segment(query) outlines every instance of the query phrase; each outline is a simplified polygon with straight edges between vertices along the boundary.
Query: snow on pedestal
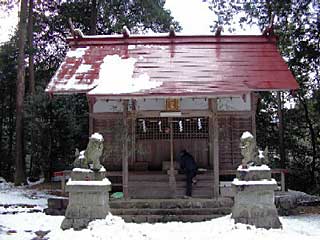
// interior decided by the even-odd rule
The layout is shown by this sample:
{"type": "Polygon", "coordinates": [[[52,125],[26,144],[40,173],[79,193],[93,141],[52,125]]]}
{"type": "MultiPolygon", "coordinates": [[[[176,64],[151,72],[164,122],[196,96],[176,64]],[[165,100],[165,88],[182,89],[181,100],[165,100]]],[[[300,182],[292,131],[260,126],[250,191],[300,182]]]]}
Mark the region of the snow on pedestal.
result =
{"type": "Polygon", "coordinates": [[[232,209],[232,217],[235,221],[235,223],[240,223],[253,225],[259,228],[264,228],[268,229],[273,228],[281,228],[282,225],[279,219],[276,207],[274,203],[274,191],[277,187],[277,184],[275,180],[271,178],[271,171],[269,167],[265,165],[260,166],[255,166],[243,169],[241,165],[237,170],[237,178],[231,183],[235,193],[234,205],[232,209]]]}
{"type": "Polygon", "coordinates": [[[105,177],[105,169],[101,167],[100,171],[94,171],[87,169],[76,168],[72,171],[71,175],[71,179],[67,182],[66,187],[66,191],[69,192],[69,203],[66,212],[65,217],[61,225],[61,229],[65,230],[72,228],[75,230],[80,230],[87,227],[90,221],[97,219],[104,219],[109,212],[109,192],[111,189],[111,184],[109,180],[105,177]]]}

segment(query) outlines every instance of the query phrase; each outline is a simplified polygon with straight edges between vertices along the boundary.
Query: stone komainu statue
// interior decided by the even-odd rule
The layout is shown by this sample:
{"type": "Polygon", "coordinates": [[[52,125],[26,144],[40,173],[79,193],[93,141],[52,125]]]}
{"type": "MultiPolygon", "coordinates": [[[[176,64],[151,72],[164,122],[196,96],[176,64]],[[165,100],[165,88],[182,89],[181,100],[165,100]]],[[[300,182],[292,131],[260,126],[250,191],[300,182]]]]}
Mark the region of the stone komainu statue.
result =
{"type": "Polygon", "coordinates": [[[89,142],[85,151],[81,151],[80,154],[78,149],[76,149],[75,158],[76,156],[76,158],[73,164],[74,167],[83,168],[89,169],[87,168],[89,168],[95,171],[99,171],[100,170],[102,166],[100,163],[100,157],[101,157],[103,153],[104,143],[103,145],[104,140],[102,135],[98,133],[93,133],[89,139],[89,142]]]}
{"type": "Polygon", "coordinates": [[[244,132],[241,137],[240,140],[240,145],[241,155],[243,156],[242,163],[243,168],[245,168],[249,165],[260,165],[268,163],[268,148],[267,148],[263,151],[259,151],[256,145],[256,142],[253,135],[249,132],[244,132]]]}

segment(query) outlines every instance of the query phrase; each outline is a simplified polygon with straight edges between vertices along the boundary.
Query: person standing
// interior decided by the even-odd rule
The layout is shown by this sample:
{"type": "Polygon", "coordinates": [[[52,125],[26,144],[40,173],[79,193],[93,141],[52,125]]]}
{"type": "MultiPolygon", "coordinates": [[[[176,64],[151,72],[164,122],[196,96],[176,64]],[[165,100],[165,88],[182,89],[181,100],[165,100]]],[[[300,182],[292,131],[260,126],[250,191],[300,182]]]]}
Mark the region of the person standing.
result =
{"type": "Polygon", "coordinates": [[[193,156],[185,150],[182,150],[180,153],[180,169],[183,170],[186,175],[186,196],[192,197],[192,183],[197,181],[194,179],[197,173],[197,170],[198,168],[193,156]]]}

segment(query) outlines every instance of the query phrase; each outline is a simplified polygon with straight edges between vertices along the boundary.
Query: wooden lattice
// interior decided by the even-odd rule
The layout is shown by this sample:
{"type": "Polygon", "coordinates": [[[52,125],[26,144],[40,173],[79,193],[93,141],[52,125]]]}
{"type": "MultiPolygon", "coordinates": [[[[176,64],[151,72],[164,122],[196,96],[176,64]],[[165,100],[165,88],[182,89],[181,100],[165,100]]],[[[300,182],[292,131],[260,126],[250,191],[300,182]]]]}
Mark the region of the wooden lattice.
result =
{"type": "Polygon", "coordinates": [[[137,139],[170,139],[170,124],[172,121],[173,135],[173,139],[199,139],[208,138],[208,118],[202,117],[194,117],[190,118],[141,118],[137,119],[136,126],[136,135],[137,139]]]}

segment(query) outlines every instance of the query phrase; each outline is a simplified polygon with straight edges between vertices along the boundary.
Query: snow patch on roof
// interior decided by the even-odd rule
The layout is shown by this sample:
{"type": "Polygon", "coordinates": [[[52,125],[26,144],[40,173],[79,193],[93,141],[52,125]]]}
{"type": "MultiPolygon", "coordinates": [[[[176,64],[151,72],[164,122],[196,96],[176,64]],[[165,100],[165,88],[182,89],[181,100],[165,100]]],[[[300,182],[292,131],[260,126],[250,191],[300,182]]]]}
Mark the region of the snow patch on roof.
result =
{"type": "Polygon", "coordinates": [[[91,69],[92,65],[90,64],[81,64],[76,71],[76,75],[78,73],[86,73],[91,69]]]}
{"type": "Polygon", "coordinates": [[[129,45],[128,48],[130,50],[137,48],[136,47],[136,45],[129,45]]]}
{"type": "Polygon", "coordinates": [[[142,90],[150,89],[158,87],[163,84],[162,82],[150,81],[150,77],[146,72],[134,78],[133,76],[134,70],[134,66],[137,60],[138,59],[132,58],[123,59],[117,55],[107,55],[104,60],[100,67],[98,83],[97,87],[90,91],[88,95],[101,94],[114,94],[129,93],[138,92],[142,90]]]}
{"type": "Polygon", "coordinates": [[[69,50],[66,55],[68,57],[73,58],[71,57],[79,58],[83,57],[87,49],[88,51],[89,47],[81,48],[80,47],[72,50],[69,50]]]}
{"type": "Polygon", "coordinates": [[[97,86],[97,79],[93,79],[91,83],[89,85],[86,81],[80,82],[77,78],[77,76],[83,74],[87,73],[90,68],[91,70],[91,65],[87,64],[80,64],[75,73],[76,74],[72,74],[70,78],[65,78],[59,79],[58,74],[63,71],[63,70],[66,64],[70,65],[70,69],[74,65],[65,63],[65,64],[60,65],[58,69],[48,85],[47,86],[46,91],[52,91],[50,90],[59,91],[70,91],[74,90],[79,91],[86,91],[90,90],[96,86],[97,86]]]}

